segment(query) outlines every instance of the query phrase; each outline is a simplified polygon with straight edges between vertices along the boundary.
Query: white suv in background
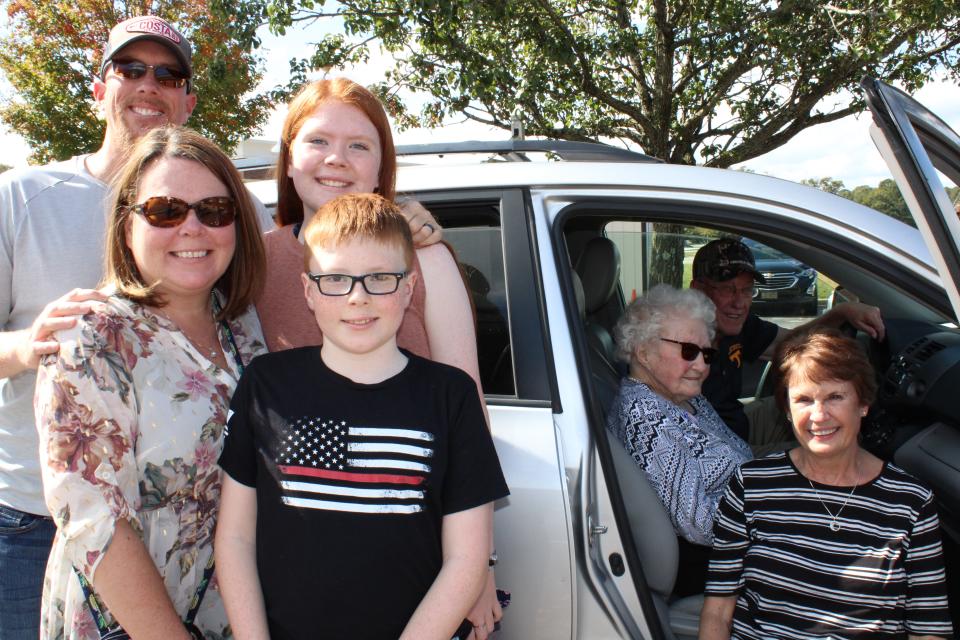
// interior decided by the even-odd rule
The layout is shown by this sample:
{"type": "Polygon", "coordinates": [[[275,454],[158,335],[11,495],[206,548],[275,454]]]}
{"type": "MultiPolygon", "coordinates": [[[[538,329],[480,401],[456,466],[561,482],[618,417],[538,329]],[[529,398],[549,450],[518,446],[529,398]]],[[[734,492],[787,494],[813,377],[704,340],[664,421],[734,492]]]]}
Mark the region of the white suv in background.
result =
{"type": "MultiPolygon", "coordinates": [[[[873,135],[905,195],[920,230],[845,199],[798,184],[745,172],[663,164],[642,155],[599,145],[534,141],[425,146],[402,150],[398,190],[423,202],[445,227],[445,237],[458,253],[476,308],[480,368],[496,446],[512,493],[496,510],[497,584],[513,593],[497,639],[695,638],[700,601],[670,597],[677,565],[675,535],[653,492],[623,449],[608,442],[603,421],[620,372],[605,343],[626,302],[650,286],[659,230],[704,235],[723,233],[749,238],[786,254],[840,285],[845,296],[879,306],[887,324],[887,339],[880,344],[860,335],[881,377],[881,394],[864,427],[864,445],[883,459],[892,459],[928,484],[936,493],[942,520],[955,627],[960,628],[960,336],[956,325],[960,306],[960,225],[941,180],[960,185],[960,136],[902,92],[867,79],[863,83],[875,120],[873,135]],[[463,152],[480,153],[483,161],[461,161],[463,152]],[[574,271],[582,282],[584,297],[575,295],[574,271]],[[429,164],[424,154],[444,156],[429,164]]],[[[276,201],[275,184],[270,180],[250,186],[267,205],[276,201]]],[[[761,375],[752,396],[770,393],[761,375]]]]}

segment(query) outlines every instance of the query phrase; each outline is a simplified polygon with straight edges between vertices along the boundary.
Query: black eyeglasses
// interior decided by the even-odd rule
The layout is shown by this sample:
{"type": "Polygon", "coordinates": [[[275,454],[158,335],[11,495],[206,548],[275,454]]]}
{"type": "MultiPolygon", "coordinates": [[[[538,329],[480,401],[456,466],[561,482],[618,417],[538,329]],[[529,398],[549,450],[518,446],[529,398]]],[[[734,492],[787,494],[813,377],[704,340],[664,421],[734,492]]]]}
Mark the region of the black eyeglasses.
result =
{"type": "Polygon", "coordinates": [[[112,60],[111,64],[115,72],[122,78],[134,80],[142,77],[151,69],[157,82],[162,86],[168,88],[181,88],[187,85],[189,79],[189,75],[176,66],[162,65],[149,65],[139,61],[124,61],[112,60]]]}
{"type": "Polygon", "coordinates": [[[227,226],[234,222],[236,214],[234,200],[229,197],[208,197],[193,203],[189,203],[181,199],[168,196],[155,196],[149,198],[141,204],[132,205],[128,208],[129,212],[140,214],[151,226],[165,228],[176,227],[184,222],[190,210],[194,210],[199,221],[206,226],[215,228],[227,226]]]}
{"type": "Polygon", "coordinates": [[[360,282],[367,293],[371,295],[387,295],[396,292],[402,279],[407,272],[377,272],[355,276],[344,274],[318,274],[308,273],[308,278],[316,283],[321,294],[328,296],[346,296],[352,292],[356,283],[360,282]]]}
{"type": "Polygon", "coordinates": [[[660,337],[660,340],[680,345],[681,347],[681,356],[684,360],[692,362],[702,353],[705,364],[711,364],[717,354],[717,349],[710,347],[702,347],[694,343],[674,340],[660,337]]]}
{"type": "Polygon", "coordinates": [[[748,298],[755,298],[759,292],[759,288],[755,284],[745,287],[739,288],[732,284],[717,284],[706,282],[707,286],[718,293],[721,298],[730,299],[735,297],[748,298]]]}

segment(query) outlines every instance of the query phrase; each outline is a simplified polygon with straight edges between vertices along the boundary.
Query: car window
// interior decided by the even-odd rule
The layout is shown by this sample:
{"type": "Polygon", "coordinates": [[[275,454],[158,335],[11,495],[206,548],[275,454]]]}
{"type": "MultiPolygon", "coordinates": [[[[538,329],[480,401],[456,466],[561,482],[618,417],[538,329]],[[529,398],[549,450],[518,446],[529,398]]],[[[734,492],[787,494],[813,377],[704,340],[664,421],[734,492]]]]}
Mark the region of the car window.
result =
{"type": "Polygon", "coordinates": [[[498,203],[431,203],[427,206],[444,227],[444,239],[454,250],[471,297],[476,316],[477,346],[481,382],[485,395],[515,395],[514,371],[508,317],[503,242],[498,203]]]}
{"type": "MultiPolygon", "coordinates": [[[[621,255],[620,282],[625,304],[656,284],[666,282],[676,285],[678,276],[682,287],[688,287],[692,279],[693,257],[704,244],[721,236],[718,231],[703,227],[681,227],[677,233],[678,226],[636,221],[612,221],[605,226],[604,233],[616,243],[621,255]],[[669,256],[682,255],[680,264],[669,256]]],[[[748,237],[740,237],[753,253],[758,269],[765,277],[765,283],[759,284],[750,310],[762,318],[786,328],[793,328],[808,321],[823,312],[837,284],[809,266],[780,250],[748,237]]],[[[761,380],[765,362],[755,362],[745,366],[743,372],[743,389],[747,397],[751,397],[761,380]]]]}
{"type": "MultiPolygon", "coordinates": [[[[621,255],[621,286],[626,303],[655,284],[666,282],[676,285],[679,279],[680,286],[687,288],[692,278],[692,268],[694,255],[706,243],[721,236],[716,230],[702,227],[683,227],[679,234],[672,225],[667,232],[663,230],[666,225],[636,221],[612,221],[605,226],[605,234],[616,243],[621,255]],[[682,253],[682,259],[679,265],[670,256],[682,253]]],[[[820,313],[836,286],[834,282],[804,263],[777,249],[747,237],[740,237],[752,251],[759,271],[764,275],[766,282],[759,285],[751,309],[757,315],[788,326],[804,322],[820,313]]]]}

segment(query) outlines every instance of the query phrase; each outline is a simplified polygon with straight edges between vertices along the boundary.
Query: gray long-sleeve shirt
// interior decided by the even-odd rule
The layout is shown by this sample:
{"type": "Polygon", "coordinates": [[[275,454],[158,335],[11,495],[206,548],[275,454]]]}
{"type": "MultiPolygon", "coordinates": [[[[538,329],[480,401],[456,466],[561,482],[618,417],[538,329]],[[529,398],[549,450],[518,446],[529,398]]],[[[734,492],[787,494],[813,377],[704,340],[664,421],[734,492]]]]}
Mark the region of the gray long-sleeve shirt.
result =
{"type": "MultiPolygon", "coordinates": [[[[0,327],[4,332],[28,328],[47,304],[75,287],[95,287],[101,279],[108,186],[85,171],[83,155],[66,161],[41,167],[8,171],[0,176],[0,327]]],[[[33,410],[33,399],[36,376],[32,369],[9,378],[0,379],[0,504],[33,514],[46,514],[39,468],[38,439],[33,410]]]]}

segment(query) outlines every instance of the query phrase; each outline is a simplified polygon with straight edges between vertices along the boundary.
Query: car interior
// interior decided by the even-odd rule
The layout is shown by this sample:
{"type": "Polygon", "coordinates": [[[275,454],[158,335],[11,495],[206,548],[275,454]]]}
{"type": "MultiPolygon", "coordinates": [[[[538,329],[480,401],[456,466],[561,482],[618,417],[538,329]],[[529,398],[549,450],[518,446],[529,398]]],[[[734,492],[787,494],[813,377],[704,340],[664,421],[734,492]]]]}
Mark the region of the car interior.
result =
{"type": "MultiPolygon", "coordinates": [[[[862,426],[863,445],[880,458],[893,461],[933,489],[939,506],[953,622],[960,629],[960,405],[952,397],[960,386],[960,334],[943,291],[895,268],[892,263],[870,259],[855,243],[829,238],[809,239],[801,229],[746,226],[743,216],[734,224],[705,215],[639,213],[634,205],[622,206],[599,203],[578,207],[562,221],[562,234],[585,362],[589,370],[588,406],[593,408],[593,433],[607,442],[613,466],[606,474],[608,485],[615,480],[629,526],[629,540],[642,569],[639,576],[658,614],[663,637],[681,640],[697,636],[702,595],[676,599],[672,594],[679,566],[676,537],[667,514],[638,466],[619,442],[607,436],[605,411],[611,404],[627,367],[616,359],[612,328],[631,299],[656,283],[652,265],[662,260],[657,235],[681,238],[684,286],[689,285],[691,258],[700,245],[721,234],[751,239],[810,266],[825,278],[818,286],[820,314],[837,301],[858,300],[881,307],[888,335],[881,343],[849,327],[843,328],[862,342],[877,372],[881,393],[862,426]],[[709,220],[712,226],[689,227],[689,219],[709,220]],[[822,286],[825,281],[836,287],[832,294],[822,286]]],[[[445,228],[445,238],[457,254],[476,311],[478,350],[482,380],[486,396],[513,396],[517,385],[511,351],[510,316],[505,274],[499,202],[491,200],[444,202],[429,202],[429,208],[445,228]]],[[[773,393],[768,363],[759,362],[744,372],[744,402],[773,393]]],[[[801,309],[796,316],[767,318],[792,328],[810,320],[808,309],[801,309]]]]}
{"type": "MultiPolygon", "coordinates": [[[[935,491],[940,515],[952,614],[955,626],[960,622],[960,404],[953,398],[960,385],[960,332],[951,320],[941,293],[912,289],[909,295],[892,274],[886,281],[881,276],[884,268],[869,270],[847,259],[844,251],[815,247],[788,239],[742,229],[686,228],[681,235],[684,239],[685,286],[689,285],[689,264],[697,248],[722,232],[740,237],[748,236],[806,263],[842,286],[821,304],[828,306],[836,299],[859,300],[881,307],[888,335],[881,343],[850,327],[841,327],[862,343],[876,369],[881,392],[862,427],[862,444],[878,457],[895,462],[935,491]],[[938,306],[928,304],[939,295],[938,306]]],[[[658,232],[677,234],[677,226],[624,220],[593,212],[568,219],[564,231],[575,289],[583,288],[578,303],[589,358],[592,392],[602,413],[596,423],[606,433],[617,479],[643,575],[658,612],[665,637],[696,638],[702,596],[674,598],[671,593],[678,569],[676,539],[670,520],[646,478],[620,442],[605,429],[606,412],[615,394],[624,366],[613,358],[607,339],[629,299],[656,283],[650,267],[656,259],[654,237],[658,232]]],[[[756,386],[746,387],[750,374],[745,372],[744,402],[773,393],[769,363],[758,362],[752,376],[756,386]]],[[[786,318],[767,318],[789,328],[810,321],[810,317],[786,318]]]]}

